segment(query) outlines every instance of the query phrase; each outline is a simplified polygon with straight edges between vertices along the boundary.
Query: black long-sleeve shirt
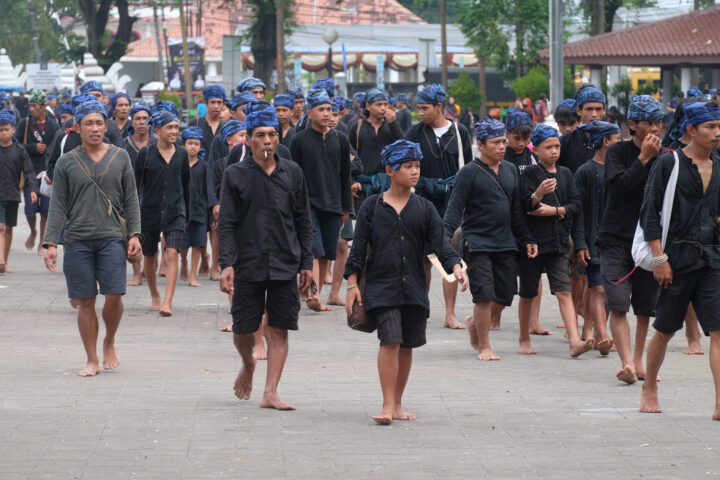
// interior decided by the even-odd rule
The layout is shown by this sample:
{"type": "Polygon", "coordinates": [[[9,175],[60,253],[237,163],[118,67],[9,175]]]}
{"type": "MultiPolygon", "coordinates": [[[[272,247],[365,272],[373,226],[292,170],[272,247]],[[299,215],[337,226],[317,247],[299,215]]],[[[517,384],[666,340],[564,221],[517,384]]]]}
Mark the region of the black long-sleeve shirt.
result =
{"type": "Polygon", "coordinates": [[[350,144],[356,149],[363,161],[365,175],[373,175],[384,170],[382,165],[381,152],[384,147],[398,140],[403,138],[403,133],[397,122],[388,123],[385,119],[376,133],[374,127],[366,120],[357,120],[362,122],[358,131],[358,123],[356,122],[348,127],[350,144]]]}
{"type": "Polygon", "coordinates": [[[605,166],[593,160],[587,162],[580,167],[575,174],[575,185],[581,201],[581,207],[577,217],[573,223],[573,241],[575,250],[588,249],[591,258],[590,264],[599,265],[597,242],[598,233],[603,203],[605,187],[604,172],[605,166]]]}
{"type": "MultiPolygon", "coordinates": [[[[134,170],[137,157],[139,150],[143,147],[138,147],[133,140],[131,135],[124,138],[124,147],[130,157],[131,163],[134,170]]],[[[148,142],[146,146],[155,145],[157,142],[157,138],[153,135],[148,135],[148,142]]]]}
{"type": "Polygon", "coordinates": [[[31,159],[25,148],[16,142],[13,142],[7,147],[0,146],[0,201],[4,201],[19,202],[21,199],[19,185],[21,173],[24,173],[25,181],[32,192],[38,193],[38,180],[31,159]]]}
{"type": "Polygon", "coordinates": [[[221,119],[214,132],[204,116],[200,118],[194,118],[188,122],[188,126],[196,126],[200,127],[203,132],[203,136],[202,145],[206,152],[210,152],[214,139],[219,133],[222,140],[222,136],[221,134],[224,123],[221,119]]]}
{"type": "Polygon", "coordinates": [[[302,170],[296,163],[282,158],[275,154],[276,167],[269,176],[251,157],[232,165],[225,171],[222,181],[218,234],[220,255],[219,260],[222,269],[234,265],[244,281],[291,280],[302,270],[312,270],[313,263],[312,248],[312,229],[308,193],[302,170]]]}
{"type": "Polygon", "coordinates": [[[541,203],[554,207],[564,207],[566,211],[565,217],[553,216],[542,216],[526,215],[527,223],[531,234],[538,243],[538,254],[553,253],[565,253],[569,251],[570,245],[569,239],[572,221],[578,214],[580,207],[580,198],[575,187],[574,177],[571,171],[566,167],[556,166],[556,173],[549,172],[541,163],[526,167],[520,179],[523,208],[527,212],[533,210],[531,196],[544,180],[555,178],[557,182],[556,190],[542,197],[541,203]]]}
{"type": "Polygon", "coordinates": [[[105,137],[109,140],[109,143],[114,145],[120,148],[124,148],[123,136],[120,128],[114,120],[108,118],[108,124],[107,129],[105,133],[105,137]]]}
{"type": "Polygon", "coordinates": [[[207,223],[208,201],[208,178],[209,164],[203,160],[198,160],[195,164],[190,166],[190,205],[189,214],[187,218],[187,222],[207,223]]]}
{"type": "MultiPolygon", "coordinates": [[[[682,150],[678,150],[679,166],[677,183],[666,244],[664,249],[674,273],[681,274],[705,267],[720,269],[720,233],[716,221],[720,216],[720,162],[713,157],[712,176],[706,190],[703,194],[703,181],[698,169],[682,150]]],[[[661,239],[662,225],[660,218],[666,188],[674,163],[674,153],[666,153],[659,157],[650,172],[644,192],[644,196],[640,214],[640,221],[646,241],[661,239]]]]}
{"type": "Polygon", "coordinates": [[[575,130],[566,134],[561,137],[561,147],[560,156],[557,162],[558,166],[563,166],[569,168],[574,174],[578,168],[588,160],[594,158],[594,150],[588,144],[587,137],[583,131],[575,130]]]}
{"type": "Polygon", "coordinates": [[[364,202],[359,211],[352,246],[344,273],[346,279],[351,273],[361,272],[366,260],[366,244],[370,243],[373,253],[366,267],[366,286],[363,301],[366,310],[382,307],[395,307],[405,305],[417,305],[429,310],[429,300],[424,265],[426,243],[430,245],[448,273],[457,264],[461,263],[460,258],[450,245],[450,240],[445,236],[442,221],[433,205],[422,197],[413,193],[400,214],[376,195],[371,196],[364,202]]]}
{"type": "Polygon", "coordinates": [[[285,135],[282,134],[282,130],[280,128],[280,143],[288,148],[290,148],[293,139],[296,133],[296,132],[295,128],[291,127],[285,135]]]}
{"type": "Polygon", "coordinates": [[[46,161],[51,143],[55,134],[60,128],[59,123],[48,115],[42,129],[33,117],[27,117],[20,120],[17,125],[15,135],[23,145],[29,155],[33,165],[34,170],[39,173],[46,170],[46,161]],[[41,143],[47,146],[45,153],[39,153],[36,146],[41,143]]]}
{"type": "Polygon", "coordinates": [[[297,133],[294,138],[290,148],[292,159],[302,168],[307,184],[311,207],[319,211],[340,214],[351,211],[352,207],[351,202],[350,147],[347,136],[333,128],[324,134],[317,131],[313,128],[308,128],[297,133]]]}
{"type": "Polygon", "coordinates": [[[184,230],[190,208],[190,170],[187,152],[184,148],[176,146],[170,161],[166,162],[160,153],[157,145],[145,146],[138,152],[135,168],[135,175],[137,187],[140,196],[142,231],[152,231],[159,230],[166,232],[177,230],[184,230]]]}
{"type": "Polygon", "coordinates": [[[404,133],[408,132],[412,125],[412,116],[410,110],[406,108],[407,109],[396,109],[396,120],[404,133]]]}
{"type": "Polygon", "coordinates": [[[489,252],[518,251],[518,245],[535,243],[529,232],[520,199],[520,188],[517,170],[513,164],[505,161],[500,162],[497,174],[478,158],[473,161],[461,169],[457,176],[454,188],[444,218],[445,232],[450,238],[462,221],[462,245],[467,244],[467,252],[489,252]]]}
{"type": "Polygon", "coordinates": [[[601,248],[607,245],[618,245],[631,247],[640,212],[645,187],[651,167],[656,158],[651,159],[644,167],[639,159],[640,150],[631,139],[613,144],[608,148],[605,161],[605,198],[602,216],[598,236],[598,243],[601,248]]]}
{"type": "Polygon", "coordinates": [[[525,168],[530,165],[537,164],[537,161],[530,150],[526,148],[519,154],[515,154],[513,150],[508,147],[504,156],[503,160],[508,161],[514,165],[515,165],[519,173],[522,174],[525,168]]]}
{"type": "Polygon", "coordinates": [[[206,155],[204,160],[208,161],[212,163],[214,160],[228,156],[230,150],[222,134],[217,134],[213,139],[209,151],[206,151],[206,155]]]}
{"type": "MultiPolygon", "coordinates": [[[[420,122],[412,127],[405,135],[405,139],[420,144],[423,157],[420,164],[421,176],[428,178],[444,179],[456,175],[459,169],[459,152],[457,135],[455,127],[451,124],[446,132],[439,139],[435,134],[433,128],[425,123],[420,122]]],[[[464,125],[458,124],[463,151],[464,161],[467,165],[473,160],[472,150],[473,141],[464,125]]]]}

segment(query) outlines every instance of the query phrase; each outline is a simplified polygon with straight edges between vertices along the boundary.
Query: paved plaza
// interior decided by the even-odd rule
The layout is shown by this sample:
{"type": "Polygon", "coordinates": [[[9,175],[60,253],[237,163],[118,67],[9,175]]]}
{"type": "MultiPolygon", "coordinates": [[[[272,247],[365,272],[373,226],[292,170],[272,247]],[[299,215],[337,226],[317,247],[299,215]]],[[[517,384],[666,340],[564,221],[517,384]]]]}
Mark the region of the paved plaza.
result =
{"type": "MultiPolygon", "coordinates": [[[[660,398],[665,414],[638,414],[641,384],[627,386],[614,379],[620,363],[615,352],[605,359],[595,351],[570,360],[566,341],[555,327],[561,321],[555,300],[545,295],[541,320],[555,335],[532,338],[538,356],[517,355],[517,305],[505,311],[501,330],[492,334],[494,349],[503,359],[498,362],[479,362],[469,346],[467,332],[442,329],[443,306],[439,281],[433,283],[427,345],[417,351],[404,403],[419,419],[380,427],[370,417],[381,410],[381,395],[376,369],[377,337],[348,329],[343,309],[317,314],[303,307],[299,331],[290,334],[290,353],[280,388],[281,395],[299,409],[291,413],[258,408],[265,372],[264,361],[258,365],[251,401],[237,401],[231,388],[241,362],[229,334],[218,331],[229,321],[227,297],[206,277],[200,289],[179,281],[171,319],[149,311],[150,297],[146,286],[129,288],[117,341],[121,364],[117,371],[83,379],[76,375],[85,360],[72,309],[68,303],[63,275],[46,272],[40,258],[22,248],[28,229],[21,218],[9,263],[18,273],[0,275],[0,479],[200,479],[204,478],[301,479],[432,479],[477,478],[500,479],[695,479],[720,477],[720,422],[711,422],[714,394],[706,356],[684,356],[684,335],[673,339],[661,373],[660,398]]],[[[470,294],[460,294],[457,312],[463,318],[471,312],[470,294]]]]}

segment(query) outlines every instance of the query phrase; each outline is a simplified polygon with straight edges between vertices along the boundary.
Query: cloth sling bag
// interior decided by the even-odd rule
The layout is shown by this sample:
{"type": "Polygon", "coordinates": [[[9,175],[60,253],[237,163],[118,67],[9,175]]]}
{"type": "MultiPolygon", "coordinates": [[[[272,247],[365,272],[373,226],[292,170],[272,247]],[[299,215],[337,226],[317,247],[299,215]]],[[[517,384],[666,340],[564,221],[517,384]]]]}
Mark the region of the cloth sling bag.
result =
{"type": "MultiPolygon", "coordinates": [[[[662,227],[661,244],[664,251],[668,233],[676,189],[679,172],[679,158],[677,152],[674,150],[674,165],[667,183],[664,195],[660,218],[662,227]]],[[[645,241],[643,229],[638,221],[631,249],[631,253],[636,267],[640,267],[648,271],[654,271],[653,260],[653,256],[648,242],[645,241]]]]}
{"type": "Polygon", "coordinates": [[[463,147],[457,122],[453,122],[454,128],[455,128],[458,146],[459,155],[458,158],[458,162],[459,168],[458,170],[463,168],[465,164],[463,149],[463,147]]]}

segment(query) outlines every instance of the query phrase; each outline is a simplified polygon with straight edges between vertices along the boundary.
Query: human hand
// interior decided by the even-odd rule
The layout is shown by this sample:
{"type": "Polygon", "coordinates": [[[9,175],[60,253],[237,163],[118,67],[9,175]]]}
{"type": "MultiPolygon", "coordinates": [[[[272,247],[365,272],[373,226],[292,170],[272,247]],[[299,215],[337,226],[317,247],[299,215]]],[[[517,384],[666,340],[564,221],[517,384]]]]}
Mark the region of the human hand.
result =
{"type": "Polygon", "coordinates": [[[132,237],[129,241],[128,245],[127,258],[130,260],[137,258],[141,252],[141,245],[138,237],[132,237]]]}
{"type": "Polygon", "coordinates": [[[56,246],[48,246],[45,251],[44,259],[46,268],[51,272],[54,273],[56,272],[57,258],[58,255],[56,246]]]}
{"type": "Polygon", "coordinates": [[[217,221],[219,218],[220,205],[219,204],[212,206],[212,214],[215,220],[217,221]]]}
{"type": "Polygon", "coordinates": [[[362,188],[362,185],[358,182],[354,182],[351,187],[352,195],[357,198],[358,196],[358,190],[359,192],[362,188]]]}
{"type": "Polygon", "coordinates": [[[578,263],[586,268],[591,258],[588,249],[581,249],[583,250],[578,250],[576,253],[578,263]]]}
{"type": "Polygon", "coordinates": [[[38,199],[38,197],[36,193],[35,192],[31,192],[30,197],[31,195],[31,203],[37,203],[38,199]]]}
{"type": "Polygon", "coordinates": [[[466,291],[469,285],[469,280],[466,274],[463,270],[461,264],[456,264],[453,269],[453,272],[456,279],[461,287],[461,291],[466,291]]]}
{"type": "Polygon", "coordinates": [[[638,157],[642,164],[646,165],[650,159],[656,156],[660,150],[661,146],[660,138],[657,136],[652,134],[648,134],[643,140],[641,147],[641,151],[638,157]]]}
{"type": "Polygon", "coordinates": [[[533,258],[537,257],[538,253],[538,245],[536,244],[528,244],[526,245],[527,253],[527,257],[529,258],[533,258]]]}
{"type": "Polygon", "coordinates": [[[547,205],[542,203],[540,203],[537,209],[528,212],[529,215],[536,216],[553,216],[557,213],[556,207],[547,205]]]}
{"type": "Polygon", "coordinates": [[[385,118],[389,124],[395,121],[396,119],[396,112],[389,108],[386,111],[385,116],[385,118]]]}
{"type": "Polygon", "coordinates": [[[308,298],[310,289],[313,279],[312,274],[312,270],[300,270],[299,290],[301,298],[308,298]]]}
{"type": "Polygon", "coordinates": [[[221,291],[232,295],[234,291],[234,267],[227,267],[222,270],[220,278],[219,285],[221,291]]]}
{"type": "Polygon", "coordinates": [[[536,196],[541,198],[546,195],[555,191],[557,184],[557,179],[546,179],[539,185],[535,192],[536,196]]]}
{"type": "Polygon", "coordinates": [[[347,315],[350,316],[352,313],[352,309],[355,303],[357,302],[359,306],[362,306],[362,296],[359,290],[356,286],[355,288],[349,289],[347,291],[346,301],[345,306],[347,315]]]}
{"type": "Polygon", "coordinates": [[[673,273],[670,265],[667,260],[666,262],[660,265],[656,266],[653,272],[654,277],[663,288],[667,289],[672,282],[673,273]]]}
{"type": "Polygon", "coordinates": [[[349,213],[348,211],[344,211],[342,216],[341,219],[341,225],[345,225],[349,218],[349,213]]]}
{"type": "Polygon", "coordinates": [[[37,145],[36,143],[36,151],[40,154],[44,154],[47,148],[47,145],[42,143],[38,143],[37,145]]]}

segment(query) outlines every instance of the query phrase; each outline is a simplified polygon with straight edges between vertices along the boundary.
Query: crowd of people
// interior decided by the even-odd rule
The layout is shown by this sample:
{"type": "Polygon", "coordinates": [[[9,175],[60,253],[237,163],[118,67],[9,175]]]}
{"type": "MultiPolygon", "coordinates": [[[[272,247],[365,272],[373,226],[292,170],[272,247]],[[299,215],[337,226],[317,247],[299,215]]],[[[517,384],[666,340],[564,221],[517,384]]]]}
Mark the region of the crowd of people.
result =
{"type": "Polygon", "coordinates": [[[617,124],[605,121],[607,99],[600,89],[587,84],[553,110],[558,129],[542,122],[549,113],[538,105],[540,120],[524,108],[509,108],[503,122],[489,116],[469,127],[458,121],[458,111],[440,84],[425,85],[414,99],[419,121],[413,125],[409,97],[374,88],[346,99],[338,95],[331,79],[318,80],[309,91],[291,90],[265,102],[266,86],[253,76],[240,82],[231,98],[219,84],[203,89],[204,112],[181,131],[177,108],[171,102],[134,103],[125,92],[107,96],[98,82],[86,82],[57,108],[50,108],[46,92],[35,90],[29,94],[29,116],[19,119],[7,98],[0,99],[0,273],[8,273],[10,245],[22,195],[31,232],[24,246],[44,256],[48,270],[56,271],[59,244],[63,246],[63,268],[70,301],[78,310],[78,325],[88,359],[79,376],[99,374],[97,294],[104,294],[102,368],[115,369],[120,361],[114,346],[127,286],[149,286],[149,309],[171,317],[178,277],[192,287],[201,286],[198,277],[208,276],[228,295],[233,321],[227,326],[243,364],[233,386],[238,399],[250,399],[256,362],[267,359],[268,373],[260,406],[284,410],[296,408],[279,396],[278,387],[288,352],[288,331],[297,330],[301,302],[320,313],[342,305],[350,318],[360,307],[379,340],[378,368],[384,403],[376,423],[416,419],[403,406],[402,397],[412,366],[412,350],[425,344],[433,263],[442,281],[446,328],[469,330],[469,343],[480,361],[501,360],[489,341],[491,331],[500,329],[502,313],[519,295],[519,354],[536,355],[530,336],[552,334],[539,320],[543,273],[560,311],[572,358],[596,349],[602,356],[616,350],[621,364],[615,377],[628,385],[643,379],[640,411],[659,412],[657,377],[670,338],[685,325],[689,354],[702,354],[700,327],[710,338],[710,363],[716,389],[715,420],[720,420],[720,231],[720,108],[695,88],[672,107],[672,119],[661,139],[666,109],[651,95],[633,96],[627,116],[630,138],[623,140],[617,124]],[[454,310],[459,289],[472,294],[473,314],[460,322],[454,310]],[[649,255],[644,269],[634,252],[644,242],[649,255]],[[627,316],[631,306],[637,319],[634,344],[627,316]],[[655,333],[642,360],[651,317],[655,333]],[[158,274],[166,279],[164,293],[158,288],[158,274]],[[126,264],[130,263],[134,274],[128,282],[126,264]],[[346,299],[339,294],[346,279],[346,299]]]}

